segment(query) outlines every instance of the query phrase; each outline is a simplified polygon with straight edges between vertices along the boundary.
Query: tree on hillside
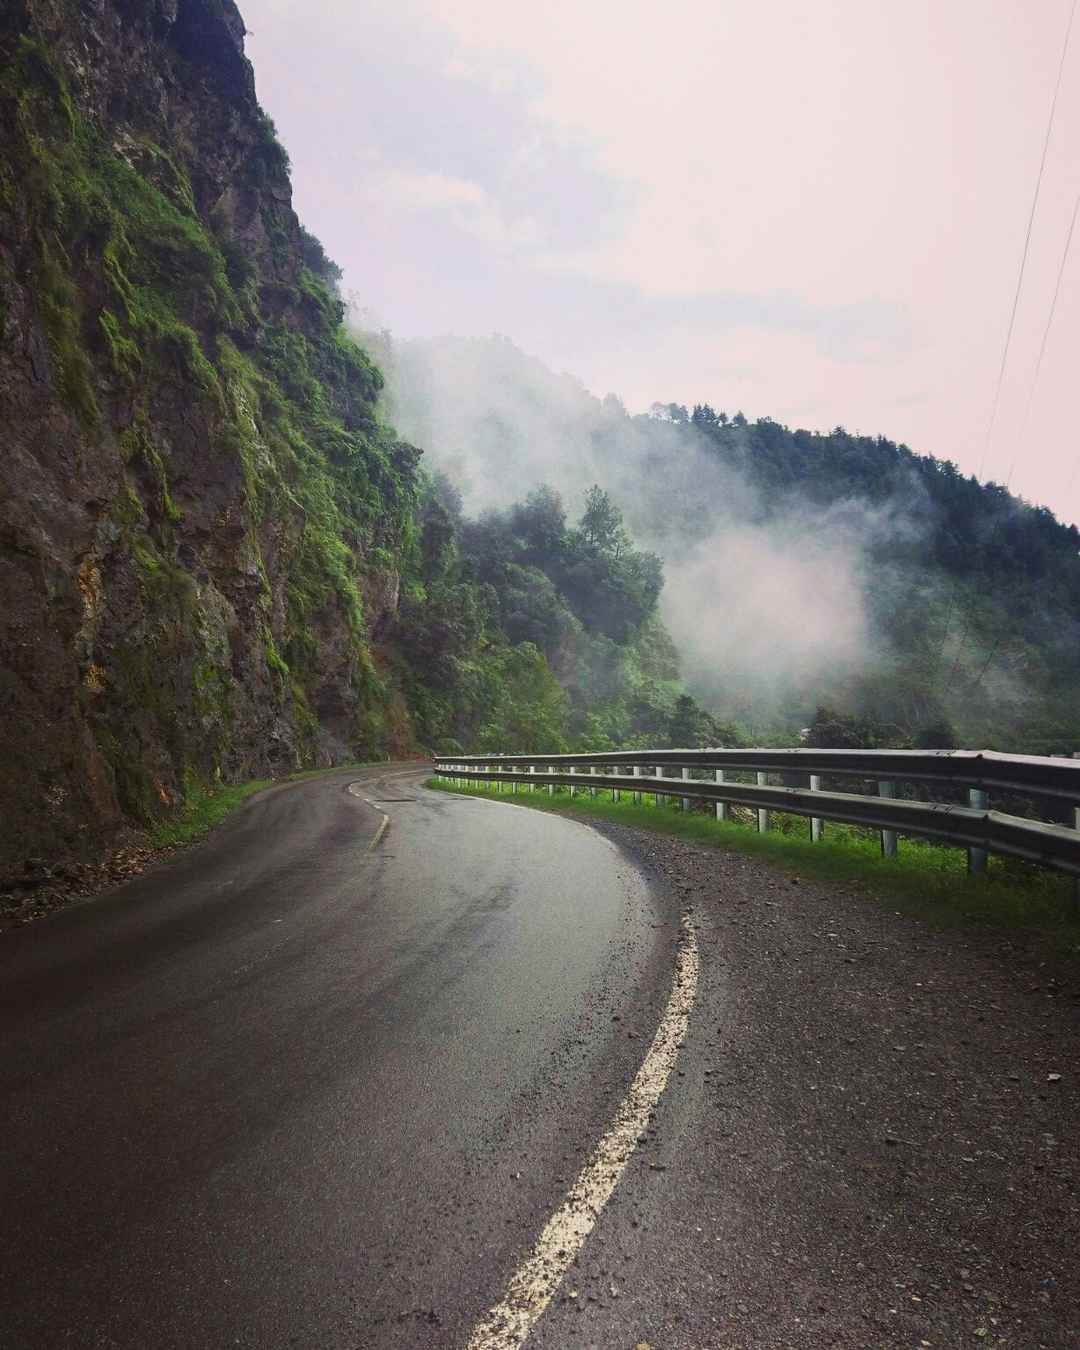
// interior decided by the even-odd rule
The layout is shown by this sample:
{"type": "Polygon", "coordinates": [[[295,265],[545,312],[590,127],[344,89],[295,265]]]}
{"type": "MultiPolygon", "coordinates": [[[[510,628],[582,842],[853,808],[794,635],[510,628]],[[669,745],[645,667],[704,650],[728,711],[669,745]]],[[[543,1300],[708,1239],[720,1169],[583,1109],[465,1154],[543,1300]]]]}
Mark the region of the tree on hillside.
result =
{"type": "Polygon", "coordinates": [[[525,501],[513,507],[510,514],[510,525],[513,532],[524,543],[529,560],[543,566],[562,552],[566,533],[566,515],[560,494],[549,486],[540,485],[528,495],[525,501]]]}
{"type": "Polygon", "coordinates": [[[721,723],[698,704],[692,696],[684,693],[678,697],[671,715],[667,733],[668,744],[674,749],[701,748],[738,745],[741,739],[733,725],[721,723]]]}
{"type": "Polygon", "coordinates": [[[910,743],[899,728],[891,723],[877,722],[870,717],[845,715],[829,707],[819,707],[805,738],[806,745],[813,748],[834,749],[908,748],[910,743]]]}
{"type": "Polygon", "coordinates": [[[710,428],[716,426],[718,419],[717,414],[709,404],[697,404],[692,411],[690,421],[696,427],[710,428]]]}
{"type": "Polygon", "coordinates": [[[676,748],[700,748],[707,738],[709,726],[712,720],[698,705],[690,695],[682,694],[677,699],[669,727],[668,737],[672,746],[676,748]]]}
{"type": "Polygon", "coordinates": [[[609,494],[596,484],[587,491],[585,508],[580,521],[579,531],[583,539],[599,551],[618,553],[629,541],[623,522],[622,514],[612,500],[609,494]]]}
{"type": "Polygon", "coordinates": [[[634,550],[620,511],[606,492],[595,485],[587,494],[585,509],[577,529],[569,532],[565,562],[558,579],[569,604],[586,628],[606,635],[621,643],[628,642],[653,612],[663,584],[662,561],[654,554],[634,550]]]}

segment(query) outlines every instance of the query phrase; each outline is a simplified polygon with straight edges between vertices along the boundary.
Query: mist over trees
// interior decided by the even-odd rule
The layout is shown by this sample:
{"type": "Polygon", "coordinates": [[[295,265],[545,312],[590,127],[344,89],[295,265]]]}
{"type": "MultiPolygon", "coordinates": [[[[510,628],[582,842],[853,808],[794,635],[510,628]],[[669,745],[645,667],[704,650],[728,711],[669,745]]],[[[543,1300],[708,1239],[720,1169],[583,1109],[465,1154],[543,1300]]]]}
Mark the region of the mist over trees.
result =
{"type": "MultiPolygon", "coordinates": [[[[542,572],[550,588],[518,582],[505,622],[522,634],[541,619],[557,626],[562,607],[596,639],[628,641],[634,598],[652,594],[658,558],[665,572],[657,611],[674,640],[689,693],[723,724],[738,724],[747,737],[790,739],[823,708],[877,728],[894,743],[926,744],[928,735],[1042,754],[1080,746],[1080,707],[1074,674],[1080,662],[1080,533],[1041,508],[882,436],[808,431],[702,404],[654,404],[647,414],[631,415],[616,397],[595,398],[571,377],[554,373],[504,339],[444,339],[395,345],[386,334],[366,337],[387,374],[386,412],[454,486],[467,512],[524,541],[510,565],[542,572]],[[610,538],[593,485],[625,514],[618,527],[634,539],[599,550],[604,558],[626,551],[628,566],[601,574],[581,548],[610,538]],[[582,512],[566,557],[549,546],[564,528],[555,505],[560,499],[582,512]]],[[[479,573],[490,564],[491,539],[467,526],[462,537],[479,573]]],[[[561,680],[557,643],[549,647],[561,680]]]]}
{"type": "Polygon", "coordinates": [[[465,744],[480,750],[604,749],[637,744],[730,744],[736,733],[709,716],[681,686],[676,652],[655,611],[664,580],[660,558],[635,547],[616,502],[598,485],[590,489],[578,523],[570,523],[560,494],[543,484],[505,510],[493,510],[472,521],[463,515],[460,493],[443,473],[428,475],[419,511],[419,583],[402,597],[395,641],[405,660],[402,677],[409,686],[421,736],[440,749],[465,744]]]}

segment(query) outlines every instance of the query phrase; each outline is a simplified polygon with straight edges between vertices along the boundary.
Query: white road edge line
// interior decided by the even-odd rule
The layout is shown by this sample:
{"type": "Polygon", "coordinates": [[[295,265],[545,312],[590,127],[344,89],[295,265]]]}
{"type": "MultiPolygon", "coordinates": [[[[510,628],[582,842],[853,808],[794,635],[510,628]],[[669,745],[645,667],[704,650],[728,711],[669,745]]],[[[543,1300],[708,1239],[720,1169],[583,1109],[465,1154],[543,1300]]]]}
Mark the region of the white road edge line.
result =
{"type": "Polygon", "coordinates": [[[545,1311],[573,1259],[582,1248],[621,1177],[677,1062],[679,1047],[686,1034],[689,1015],[696,998],[699,964],[696,938],[689,914],[682,917],[682,941],[676,957],[672,993],[649,1050],[615,1117],[561,1205],[545,1226],[529,1256],[512,1276],[504,1295],[475,1328],[467,1344],[467,1350],[518,1350],[545,1311]]]}
{"type": "Polygon", "coordinates": [[[391,817],[369,799],[365,797],[361,791],[353,790],[362,788],[362,784],[357,782],[348,784],[348,790],[350,794],[364,801],[382,816],[382,820],[375,834],[368,847],[367,852],[371,853],[375,850],[390,826],[391,817]]]}

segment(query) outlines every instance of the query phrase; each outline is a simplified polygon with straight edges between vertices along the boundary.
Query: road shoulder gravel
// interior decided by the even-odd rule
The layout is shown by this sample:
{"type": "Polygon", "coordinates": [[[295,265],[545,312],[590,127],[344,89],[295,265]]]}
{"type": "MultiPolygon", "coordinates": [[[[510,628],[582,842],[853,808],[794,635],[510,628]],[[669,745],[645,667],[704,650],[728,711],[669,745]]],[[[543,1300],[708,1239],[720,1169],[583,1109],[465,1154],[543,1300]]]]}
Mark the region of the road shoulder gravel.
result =
{"type": "Polygon", "coordinates": [[[1065,1350],[1080,1343],[1078,1108],[1080,1104],[1080,995],[1075,968],[1054,965],[1015,933],[932,929],[855,894],[788,876],[758,861],[611,823],[596,826],[693,910],[702,962],[698,1001],[674,1086],[660,1103],[647,1141],[531,1343],[540,1348],[649,1345],[654,1350],[771,1350],[775,1347],[953,1347],[965,1344],[1065,1350]]]}

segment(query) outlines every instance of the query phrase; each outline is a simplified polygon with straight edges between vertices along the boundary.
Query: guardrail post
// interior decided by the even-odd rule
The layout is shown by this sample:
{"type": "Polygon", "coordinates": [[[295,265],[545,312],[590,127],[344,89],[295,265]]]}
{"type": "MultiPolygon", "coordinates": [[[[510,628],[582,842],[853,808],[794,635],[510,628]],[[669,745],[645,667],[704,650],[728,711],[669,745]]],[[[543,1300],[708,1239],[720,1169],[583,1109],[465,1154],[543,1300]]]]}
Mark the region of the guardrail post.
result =
{"type": "MultiPolygon", "coordinates": [[[[823,819],[820,817],[810,817],[811,841],[816,843],[821,841],[823,833],[823,819]]],[[[820,791],[821,783],[821,777],[818,775],[811,774],[809,780],[809,785],[810,791],[820,791]]]]}
{"type": "MultiPolygon", "coordinates": [[[[613,803],[617,802],[621,800],[621,794],[620,789],[614,788],[612,790],[612,799],[613,803]]],[[[620,766],[618,766],[607,765],[607,770],[612,771],[620,766]]]]}
{"type": "MultiPolygon", "coordinates": [[[[766,832],[769,828],[769,810],[760,807],[757,811],[757,828],[759,832],[766,832]]],[[[767,785],[767,773],[759,770],[756,774],[756,783],[763,786],[767,785]]]]}
{"type": "MultiPolygon", "coordinates": [[[[596,787],[590,787],[590,794],[593,799],[597,798],[598,791],[596,787]]],[[[591,765],[588,770],[591,777],[596,775],[597,766],[591,765]]]]}
{"type": "MultiPolygon", "coordinates": [[[[535,775],[537,770],[535,764],[528,766],[528,771],[530,775],[535,775]]],[[[530,792],[535,791],[535,785],[530,784],[530,792]]]]}
{"type": "MultiPolygon", "coordinates": [[[[987,849],[970,847],[967,851],[969,873],[976,874],[985,873],[987,868],[987,849]]],[[[987,794],[985,790],[973,788],[969,790],[969,806],[975,810],[985,810],[987,806],[987,794]]]]}
{"type": "MultiPolygon", "coordinates": [[[[549,783],[547,790],[549,797],[553,797],[555,789],[554,783],[549,783]]],[[[555,771],[555,766],[548,764],[547,769],[548,775],[553,775],[555,771]]]]}
{"type": "MultiPolygon", "coordinates": [[[[633,795],[633,801],[635,805],[641,805],[642,799],[642,793],[635,791],[633,795]]],[[[640,777],[642,772],[640,765],[634,765],[632,771],[635,778],[640,777]]]]}
{"type": "MultiPolygon", "coordinates": [[[[895,857],[897,853],[897,832],[892,830],[882,830],[880,834],[881,852],[882,857],[895,857]]],[[[881,798],[892,799],[896,798],[896,783],[887,781],[880,781],[878,785],[878,794],[881,798]]]]}
{"type": "MultiPolygon", "coordinates": [[[[659,778],[663,778],[664,774],[662,773],[663,765],[654,765],[654,777],[659,778]]],[[[654,796],[654,806],[658,808],[662,805],[662,794],[656,793],[654,796]]]]}
{"type": "MultiPolygon", "coordinates": [[[[1080,876],[1074,877],[1073,890],[1073,905],[1074,915],[1080,915],[1080,876]]],[[[1080,832],[1080,805],[1074,805],[1074,828],[1080,832]]],[[[1080,750],[1073,753],[1072,759],[1080,760],[1080,750]]]]}
{"type": "MultiPolygon", "coordinates": [[[[1074,885],[1073,902],[1074,914],[1080,915],[1080,876],[1074,877],[1074,885]]],[[[1074,828],[1080,832],[1080,805],[1074,808],[1074,828]]],[[[1074,758],[1080,758],[1080,754],[1077,754],[1074,758]]]]}
{"type": "MultiPolygon", "coordinates": [[[[717,802],[715,806],[715,819],[722,822],[728,820],[728,804],[725,802],[717,802]]],[[[722,785],[725,781],[725,771],[722,769],[715,769],[715,782],[722,785]]]]}
{"type": "MultiPolygon", "coordinates": [[[[691,799],[684,796],[681,800],[681,809],[685,812],[689,811],[691,806],[691,799]]],[[[691,770],[689,766],[683,766],[681,775],[684,780],[689,780],[691,776],[691,770]]]]}

